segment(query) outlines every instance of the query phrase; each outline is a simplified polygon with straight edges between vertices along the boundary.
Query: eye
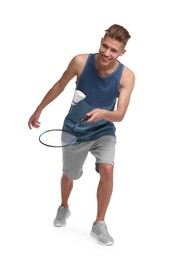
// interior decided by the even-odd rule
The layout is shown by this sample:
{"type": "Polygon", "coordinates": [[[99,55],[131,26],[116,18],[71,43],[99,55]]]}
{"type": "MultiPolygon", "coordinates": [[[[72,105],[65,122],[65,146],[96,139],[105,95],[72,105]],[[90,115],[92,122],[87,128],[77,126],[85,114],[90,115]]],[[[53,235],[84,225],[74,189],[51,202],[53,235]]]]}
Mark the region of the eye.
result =
{"type": "Polygon", "coordinates": [[[103,43],[102,46],[103,48],[108,49],[108,46],[107,45],[103,43]]]}
{"type": "Polygon", "coordinates": [[[115,49],[111,49],[111,52],[113,53],[117,53],[119,52],[115,49]]]}

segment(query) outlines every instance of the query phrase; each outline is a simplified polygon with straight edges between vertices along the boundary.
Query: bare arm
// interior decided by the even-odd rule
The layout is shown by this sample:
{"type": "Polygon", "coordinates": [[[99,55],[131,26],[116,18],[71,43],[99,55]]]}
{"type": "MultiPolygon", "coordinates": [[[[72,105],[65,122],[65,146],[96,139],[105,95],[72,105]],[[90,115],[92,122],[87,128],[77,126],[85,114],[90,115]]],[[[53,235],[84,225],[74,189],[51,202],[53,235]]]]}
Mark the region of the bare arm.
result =
{"type": "Polygon", "coordinates": [[[73,77],[77,75],[77,61],[76,57],[74,57],[63,74],[62,76],[47,93],[38,106],[35,111],[30,118],[28,122],[28,125],[31,130],[33,128],[31,127],[38,128],[39,128],[40,124],[39,120],[38,122],[41,113],[44,108],[56,98],[60,95],[65,88],[68,83],[73,77]]]}
{"type": "Polygon", "coordinates": [[[115,111],[109,111],[101,109],[95,109],[91,111],[87,114],[91,118],[87,121],[90,122],[94,122],[103,119],[105,119],[112,122],[118,122],[122,121],[126,113],[130,100],[132,91],[134,87],[135,81],[135,76],[133,72],[127,68],[125,67],[122,75],[121,82],[120,93],[116,109],[115,111]]]}

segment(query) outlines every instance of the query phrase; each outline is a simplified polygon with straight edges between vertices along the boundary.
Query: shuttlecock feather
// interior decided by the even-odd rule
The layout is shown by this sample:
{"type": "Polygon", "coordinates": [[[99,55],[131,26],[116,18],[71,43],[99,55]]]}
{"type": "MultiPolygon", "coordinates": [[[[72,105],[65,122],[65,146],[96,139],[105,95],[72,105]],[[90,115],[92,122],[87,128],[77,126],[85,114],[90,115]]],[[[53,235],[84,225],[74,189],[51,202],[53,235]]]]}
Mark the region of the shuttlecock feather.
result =
{"type": "Polygon", "coordinates": [[[86,95],[82,92],[80,90],[76,90],[74,96],[72,103],[72,105],[75,105],[86,97],[86,95]]]}

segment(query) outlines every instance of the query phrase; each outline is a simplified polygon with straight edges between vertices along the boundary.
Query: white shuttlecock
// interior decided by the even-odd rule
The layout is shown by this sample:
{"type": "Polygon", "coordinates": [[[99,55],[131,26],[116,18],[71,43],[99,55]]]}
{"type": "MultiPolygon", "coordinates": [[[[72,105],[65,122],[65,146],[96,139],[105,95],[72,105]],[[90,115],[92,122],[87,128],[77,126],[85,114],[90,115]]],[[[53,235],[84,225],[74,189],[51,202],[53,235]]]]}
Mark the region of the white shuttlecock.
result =
{"type": "Polygon", "coordinates": [[[76,105],[79,101],[83,100],[86,96],[84,93],[79,90],[76,90],[74,96],[72,103],[72,105],[76,105]]]}

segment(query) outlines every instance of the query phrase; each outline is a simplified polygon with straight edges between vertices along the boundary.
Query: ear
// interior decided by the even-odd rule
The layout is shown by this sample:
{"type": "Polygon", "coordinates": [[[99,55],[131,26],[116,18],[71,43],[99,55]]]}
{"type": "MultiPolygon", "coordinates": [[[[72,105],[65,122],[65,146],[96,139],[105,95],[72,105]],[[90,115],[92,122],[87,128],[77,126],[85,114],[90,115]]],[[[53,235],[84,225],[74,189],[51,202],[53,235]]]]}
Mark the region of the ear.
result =
{"type": "Polygon", "coordinates": [[[121,52],[120,56],[124,55],[126,53],[126,49],[125,49],[121,52]]]}

